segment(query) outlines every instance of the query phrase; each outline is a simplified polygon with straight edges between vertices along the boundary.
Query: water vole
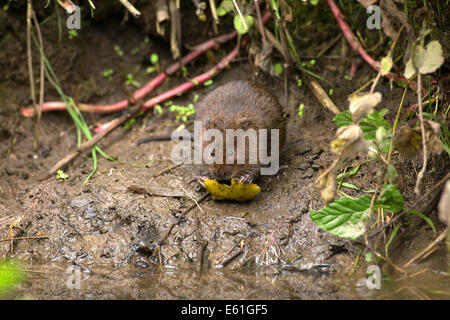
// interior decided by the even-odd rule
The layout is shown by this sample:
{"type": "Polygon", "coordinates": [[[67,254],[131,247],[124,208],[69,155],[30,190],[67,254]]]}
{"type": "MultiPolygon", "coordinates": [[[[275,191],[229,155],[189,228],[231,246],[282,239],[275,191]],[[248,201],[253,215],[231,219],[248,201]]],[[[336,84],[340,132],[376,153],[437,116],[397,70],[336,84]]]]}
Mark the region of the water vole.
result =
{"type": "Polygon", "coordinates": [[[217,88],[205,96],[205,97],[196,111],[196,120],[202,121],[202,153],[211,141],[206,141],[204,134],[206,129],[217,129],[222,133],[224,138],[223,149],[223,164],[214,163],[206,166],[206,168],[209,173],[210,177],[220,181],[228,181],[232,179],[240,180],[243,183],[251,183],[260,173],[262,165],[258,155],[256,163],[250,163],[251,156],[249,153],[249,139],[245,139],[245,163],[241,164],[237,164],[237,155],[236,144],[234,150],[226,152],[226,129],[241,129],[245,131],[249,129],[254,129],[259,140],[260,133],[259,129],[268,129],[267,149],[270,155],[271,151],[271,129],[279,129],[279,149],[274,152],[278,152],[284,142],[286,126],[281,106],[273,95],[264,89],[249,81],[238,80],[229,82],[217,88]],[[229,164],[226,163],[227,158],[234,159],[234,164],[229,164]]]}

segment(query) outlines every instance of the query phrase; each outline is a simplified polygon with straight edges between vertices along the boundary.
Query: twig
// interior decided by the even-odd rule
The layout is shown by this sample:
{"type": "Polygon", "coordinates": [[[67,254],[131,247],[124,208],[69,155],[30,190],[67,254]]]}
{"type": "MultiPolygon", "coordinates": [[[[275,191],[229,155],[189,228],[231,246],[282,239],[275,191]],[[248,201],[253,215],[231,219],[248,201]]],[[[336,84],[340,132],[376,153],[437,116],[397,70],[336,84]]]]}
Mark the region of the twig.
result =
{"type": "Polygon", "coordinates": [[[319,175],[315,181],[315,184],[317,184],[327,175],[335,168],[339,161],[339,158],[336,158],[330,166],[323,172],[319,175]]]}
{"type": "Polygon", "coordinates": [[[197,200],[183,187],[181,183],[177,181],[177,182],[180,187],[191,200],[193,200],[199,209],[203,214],[207,214],[205,212],[200,206],[197,200]]]}
{"type": "Polygon", "coordinates": [[[377,252],[375,251],[376,256],[380,258],[385,261],[392,266],[397,270],[404,274],[407,274],[407,272],[402,268],[393,263],[391,260],[383,256],[377,252]]]}
{"type": "Polygon", "coordinates": [[[439,242],[443,240],[447,234],[448,230],[449,232],[450,227],[447,227],[441,234],[426,247],[409,261],[401,267],[406,268],[407,268],[416,261],[423,255],[425,254],[431,249],[439,242]]]}
{"type": "Polygon", "coordinates": [[[128,0],[119,0],[125,7],[133,16],[138,17],[141,15],[140,11],[135,8],[128,0]]]}
{"type": "Polygon", "coordinates": [[[262,35],[263,43],[266,41],[266,35],[264,29],[264,28],[262,20],[261,13],[259,5],[259,0],[255,0],[255,4],[256,12],[257,12],[258,24],[259,30],[262,35]]]}
{"type": "Polygon", "coordinates": [[[27,50],[28,64],[28,68],[30,87],[30,93],[33,103],[37,108],[36,103],[36,98],[34,81],[34,77],[32,61],[31,42],[31,30],[32,22],[33,8],[31,0],[28,0],[27,9],[27,50]]]}
{"type": "Polygon", "coordinates": [[[216,34],[217,36],[218,30],[217,26],[219,25],[219,20],[216,7],[215,0],[209,0],[211,13],[213,18],[213,28],[214,34],[216,34]]]}
{"type": "Polygon", "coordinates": [[[176,163],[178,164],[174,164],[160,171],[153,176],[156,177],[157,177],[170,171],[184,164],[182,163],[176,163]]]}
{"type": "Polygon", "coordinates": [[[245,21],[244,16],[243,16],[241,11],[237,3],[236,4],[236,0],[232,0],[235,7],[236,8],[239,15],[241,19],[243,24],[246,31],[248,30],[248,27],[245,21]]]}
{"type": "Polygon", "coordinates": [[[418,102],[419,116],[421,132],[422,137],[423,153],[423,164],[421,169],[417,176],[415,188],[414,190],[416,194],[420,194],[419,186],[424,174],[426,170],[427,162],[427,151],[425,131],[424,124],[423,114],[422,101],[422,89],[421,91],[422,83],[421,74],[419,70],[417,70],[418,78],[417,95],[418,93],[418,102]]]}
{"type": "Polygon", "coordinates": [[[29,236],[27,237],[12,237],[4,238],[0,239],[0,242],[8,241],[23,240],[40,239],[47,239],[50,237],[46,236],[29,236]]]}
{"type": "Polygon", "coordinates": [[[340,113],[340,111],[326,93],[320,85],[320,84],[315,81],[316,80],[311,80],[310,84],[310,88],[314,95],[319,101],[323,107],[336,114],[340,113]]]}
{"type": "Polygon", "coordinates": [[[31,9],[32,13],[32,18],[34,22],[37,32],[40,49],[40,82],[39,103],[38,116],[37,118],[35,131],[34,150],[36,151],[38,147],[40,132],[40,125],[42,113],[42,109],[44,97],[44,86],[45,82],[44,80],[45,74],[44,70],[43,41],[41,32],[38,20],[37,21],[36,15],[33,9],[31,9]]]}

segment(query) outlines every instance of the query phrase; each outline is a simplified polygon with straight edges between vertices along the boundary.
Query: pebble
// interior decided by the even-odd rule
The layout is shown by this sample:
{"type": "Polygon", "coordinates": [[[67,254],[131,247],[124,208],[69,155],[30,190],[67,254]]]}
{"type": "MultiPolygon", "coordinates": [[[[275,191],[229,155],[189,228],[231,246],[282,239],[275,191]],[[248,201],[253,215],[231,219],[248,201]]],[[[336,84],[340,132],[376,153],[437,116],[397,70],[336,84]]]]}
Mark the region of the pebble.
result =
{"type": "Polygon", "coordinates": [[[310,152],[312,149],[308,147],[307,147],[303,149],[302,149],[295,153],[297,155],[304,155],[310,152]]]}
{"type": "Polygon", "coordinates": [[[85,198],[83,199],[75,199],[71,201],[69,205],[72,207],[75,207],[82,208],[88,205],[89,203],[89,199],[85,198]]]}
{"type": "Polygon", "coordinates": [[[312,163],[311,168],[317,171],[318,170],[323,168],[323,166],[319,164],[313,164],[312,163]]]}
{"type": "Polygon", "coordinates": [[[298,169],[300,169],[302,171],[306,171],[311,165],[311,164],[307,162],[305,162],[301,163],[298,167],[298,169]]]}
{"type": "Polygon", "coordinates": [[[312,170],[308,169],[310,170],[306,171],[306,173],[302,175],[302,178],[305,179],[310,178],[314,175],[313,174],[312,170]]]}
{"type": "Polygon", "coordinates": [[[135,264],[136,267],[143,268],[148,268],[149,266],[149,264],[144,261],[137,261],[135,264]]]}

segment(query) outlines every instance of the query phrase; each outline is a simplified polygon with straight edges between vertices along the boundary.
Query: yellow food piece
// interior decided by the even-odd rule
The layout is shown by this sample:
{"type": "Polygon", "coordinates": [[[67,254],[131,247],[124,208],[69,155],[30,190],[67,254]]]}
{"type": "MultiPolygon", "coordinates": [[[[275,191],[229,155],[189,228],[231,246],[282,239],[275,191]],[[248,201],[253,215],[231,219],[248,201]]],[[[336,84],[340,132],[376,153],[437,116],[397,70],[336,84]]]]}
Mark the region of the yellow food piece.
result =
{"type": "Polygon", "coordinates": [[[243,184],[239,181],[231,180],[231,185],[221,184],[215,180],[205,180],[204,183],[206,188],[211,194],[215,200],[224,200],[247,201],[253,199],[261,190],[259,186],[255,184],[243,184]]]}

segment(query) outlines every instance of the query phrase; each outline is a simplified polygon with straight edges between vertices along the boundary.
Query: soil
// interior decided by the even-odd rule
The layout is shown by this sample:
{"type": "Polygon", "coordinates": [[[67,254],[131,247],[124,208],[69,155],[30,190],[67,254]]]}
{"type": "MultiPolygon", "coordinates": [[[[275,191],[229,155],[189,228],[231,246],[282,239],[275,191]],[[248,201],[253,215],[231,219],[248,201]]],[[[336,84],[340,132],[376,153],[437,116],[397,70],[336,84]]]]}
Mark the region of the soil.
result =
{"type": "MultiPolygon", "coordinates": [[[[245,51],[209,87],[203,86],[171,101],[178,106],[192,103],[195,95],[202,97],[214,87],[233,79],[250,79],[269,89],[279,100],[288,116],[287,143],[282,152],[281,165],[288,166],[275,177],[263,177],[257,181],[263,191],[253,200],[246,203],[209,200],[185,214],[181,214],[205,193],[191,179],[201,171],[196,165],[183,165],[160,175],[162,170],[171,166],[171,150],[175,143],[160,141],[136,146],[136,141],[147,136],[170,133],[182,124],[166,107],[162,116],[150,111],[139,118],[129,129],[120,126],[100,142],[99,147],[108,154],[119,159],[117,163],[99,157],[98,170],[85,186],[84,181],[93,168],[90,153],[85,153],[62,169],[70,177],[65,181],[52,177],[43,181],[38,179],[68,153],[76,149],[76,128],[67,113],[61,112],[43,113],[40,143],[37,151],[33,150],[35,119],[20,116],[20,108],[30,106],[25,23],[15,25],[16,33],[6,24],[0,40],[0,198],[0,238],[31,237],[21,240],[0,242],[0,258],[17,257],[24,263],[29,278],[14,292],[14,296],[26,295],[38,299],[333,299],[360,298],[417,298],[417,291],[430,298],[449,298],[448,255],[443,244],[425,260],[411,267],[411,274],[429,268],[419,276],[406,279],[388,264],[383,264],[383,274],[388,275],[390,285],[380,290],[370,290],[360,283],[369,264],[361,257],[356,271],[350,276],[363,243],[337,238],[318,228],[310,219],[309,210],[319,210],[324,206],[313,184],[321,169],[329,166],[334,158],[329,146],[336,130],[332,113],[324,109],[305,85],[298,87],[294,72],[289,75],[287,102],[282,78],[271,77],[261,72],[256,76],[245,51]],[[169,189],[187,194],[181,197],[167,197],[136,193],[127,188],[132,185],[147,188],[169,189]],[[74,288],[72,275],[81,275],[80,287],[74,288]],[[305,106],[303,118],[297,117],[297,108],[302,102],[305,106]],[[173,225],[167,239],[162,240],[173,225]]],[[[77,101],[106,104],[126,99],[124,84],[127,74],[132,73],[134,79],[143,85],[154,76],[146,73],[150,53],[157,53],[162,67],[172,64],[168,42],[152,37],[146,42],[147,34],[131,23],[120,24],[112,19],[89,24],[74,39],[69,39],[65,29],[59,41],[56,19],[51,18],[41,25],[45,44],[44,50],[67,95],[75,95],[77,101]],[[115,70],[110,80],[102,74],[109,69],[115,70]],[[116,55],[114,45],[119,45],[125,55],[116,55]]],[[[376,74],[368,67],[361,64],[353,80],[344,80],[336,61],[325,56],[317,60],[314,71],[332,82],[334,91],[332,99],[341,110],[345,110],[348,96],[376,74]]],[[[402,264],[411,258],[435,237],[428,224],[416,223],[413,237],[397,241],[392,254],[394,263],[402,264]]],[[[402,190],[407,206],[416,198],[413,189],[420,162],[394,162],[402,177],[402,190]]],[[[392,123],[403,92],[401,88],[382,79],[379,88],[383,95],[383,106],[389,109],[388,120],[392,123]]],[[[445,155],[433,159],[422,183],[423,191],[429,190],[448,171],[449,159],[445,155]]],[[[377,166],[364,165],[351,181],[366,190],[375,188],[377,166]]],[[[187,67],[190,76],[201,73],[212,66],[205,56],[187,67]]],[[[118,116],[85,114],[86,121],[94,126],[118,116]]],[[[185,81],[180,75],[165,82],[154,94],[161,93],[185,81]]],[[[46,81],[45,101],[60,100],[56,90],[46,81]]],[[[445,228],[436,218],[435,208],[429,207],[428,213],[440,232],[445,228]]],[[[229,44],[213,53],[221,58],[234,44],[229,44]]],[[[40,68],[36,49],[33,56],[35,76],[40,68]]],[[[211,35],[205,34],[188,45],[199,44],[211,35]]],[[[415,96],[409,92],[405,104],[409,105],[415,101],[415,96]]],[[[358,195],[355,190],[346,189],[348,196],[358,195]]],[[[342,172],[345,166],[341,165],[336,171],[342,172]]]]}

